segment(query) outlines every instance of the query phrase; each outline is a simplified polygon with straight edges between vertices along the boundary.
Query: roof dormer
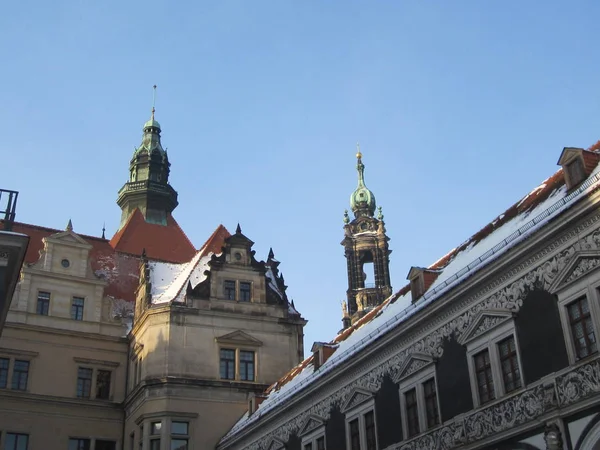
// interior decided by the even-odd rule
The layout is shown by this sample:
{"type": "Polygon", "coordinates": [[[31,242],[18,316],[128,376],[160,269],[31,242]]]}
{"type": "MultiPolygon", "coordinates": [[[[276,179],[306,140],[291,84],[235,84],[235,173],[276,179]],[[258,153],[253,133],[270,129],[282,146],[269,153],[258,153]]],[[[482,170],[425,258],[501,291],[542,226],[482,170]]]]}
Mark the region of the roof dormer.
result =
{"type": "Polygon", "coordinates": [[[413,266],[410,270],[407,278],[410,282],[411,294],[413,303],[419,299],[431,286],[435,281],[441,272],[441,270],[437,270],[413,266]]]}
{"type": "Polygon", "coordinates": [[[566,185],[569,191],[575,188],[589,176],[597,166],[600,159],[600,155],[598,153],[580,148],[564,147],[557,164],[562,166],[566,185]]]}
{"type": "Polygon", "coordinates": [[[315,371],[321,367],[333,354],[337,350],[338,345],[321,342],[315,342],[310,350],[313,354],[313,363],[315,371]]]}

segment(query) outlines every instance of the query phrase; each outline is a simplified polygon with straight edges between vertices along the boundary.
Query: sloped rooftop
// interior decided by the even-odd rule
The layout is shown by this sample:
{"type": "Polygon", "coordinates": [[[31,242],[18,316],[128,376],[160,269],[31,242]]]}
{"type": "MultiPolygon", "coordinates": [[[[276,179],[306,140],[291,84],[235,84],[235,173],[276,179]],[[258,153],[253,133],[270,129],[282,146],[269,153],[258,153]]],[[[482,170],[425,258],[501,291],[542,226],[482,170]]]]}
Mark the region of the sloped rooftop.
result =
{"type": "MultiPolygon", "coordinates": [[[[374,341],[429,305],[446,292],[462,282],[528,237],[600,186],[600,164],[574,192],[567,193],[563,171],[559,170],[472,236],[427,267],[440,272],[438,277],[419,300],[412,304],[410,285],[405,286],[368,313],[353,325],[336,336],[329,343],[338,347],[336,351],[318,370],[314,371],[313,356],[307,358],[266,390],[266,397],[252,415],[245,414],[220,441],[225,443],[235,435],[267,415],[274,412],[297,394],[374,341]]],[[[599,141],[587,151],[598,151],[600,147],[599,141]]]]}

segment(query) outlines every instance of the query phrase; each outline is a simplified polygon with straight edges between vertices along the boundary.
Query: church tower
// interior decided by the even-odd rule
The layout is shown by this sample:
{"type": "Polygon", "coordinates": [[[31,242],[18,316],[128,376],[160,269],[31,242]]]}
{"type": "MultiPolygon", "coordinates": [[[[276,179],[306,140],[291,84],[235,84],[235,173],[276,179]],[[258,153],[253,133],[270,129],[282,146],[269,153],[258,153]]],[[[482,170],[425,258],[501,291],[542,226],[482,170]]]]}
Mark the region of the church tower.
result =
{"type": "Polygon", "coordinates": [[[358,185],[350,198],[350,206],[355,218],[351,221],[347,209],[344,215],[344,230],[345,236],[341,244],[345,249],[345,256],[347,261],[348,281],[347,300],[343,306],[343,318],[344,328],[348,327],[353,321],[361,317],[372,308],[382,303],[392,292],[389,270],[389,256],[391,252],[388,247],[388,241],[381,207],[377,208],[378,213],[375,218],[376,202],[374,194],[366,187],[364,179],[364,166],[359,148],[357,154],[358,185]]]}
{"type": "Polygon", "coordinates": [[[161,142],[161,126],[155,119],[155,109],[153,105],[150,120],[145,123],[143,129],[143,136],[141,144],[134,152],[129,167],[129,179],[119,192],[117,202],[122,210],[120,229],[124,226],[131,215],[137,208],[141,212],[146,222],[161,225],[167,225],[167,218],[178,204],[177,193],[168,182],[170,167],[167,153],[163,148],[161,142]]]}

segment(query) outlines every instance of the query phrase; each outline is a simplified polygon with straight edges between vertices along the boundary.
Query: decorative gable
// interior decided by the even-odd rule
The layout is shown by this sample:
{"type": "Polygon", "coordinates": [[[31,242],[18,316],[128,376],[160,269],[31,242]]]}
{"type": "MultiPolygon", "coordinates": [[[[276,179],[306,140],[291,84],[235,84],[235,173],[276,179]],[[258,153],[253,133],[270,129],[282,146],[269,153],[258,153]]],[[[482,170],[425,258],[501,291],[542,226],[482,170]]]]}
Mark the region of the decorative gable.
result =
{"type": "Polygon", "coordinates": [[[581,252],[576,257],[572,258],[571,262],[565,266],[561,273],[556,278],[549,289],[550,292],[554,292],[567,286],[600,266],[600,255],[596,252],[581,252]]]}
{"type": "Polygon", "coordinates": [[[242,331],[240,330],[215,338],[215,340],[221,344],[228,344],[236,346],[251,346],[258,347],[263,345],[262,341],[261,341],[242,331]]]}
{"type": "Polygon", "coordinates": [[[310,415],[305,422],[303,426],[302,426],[298,435],[301,437],[325,425],[325,421],[323,419],[315,415],[310,415]]]}
{"type": "Polygon", "coordinates": [[[483,334],[495,328],[501,324],[513,318],[513,314],[509,311],[505,310],[485,310],[479,312],[469,326],[463,333],[458,342],[463,345],[483,334]]]}
{"type": "Polygon", "coordinates": [[[412,354],[405,360],[398,373],[393,380],[396,384],[397,383],[422,369],[434,363],[434,359],[430,356],[425,354],[415,353],[412,354]]]}
{"type": "Polygon", "coordinates": [[[344,413],[372,399],[374,395],[374,393],[365,389],[359,388],[355,388],[341,408],[341,412],[344,413]]]}
{"type": "Polygon", "coordinates": [[[284,450],[285,448],[285,443],[282,441],[276,438],[271,438],[271,440],[267,446],[266,447],[267,450],[284,450]]]}

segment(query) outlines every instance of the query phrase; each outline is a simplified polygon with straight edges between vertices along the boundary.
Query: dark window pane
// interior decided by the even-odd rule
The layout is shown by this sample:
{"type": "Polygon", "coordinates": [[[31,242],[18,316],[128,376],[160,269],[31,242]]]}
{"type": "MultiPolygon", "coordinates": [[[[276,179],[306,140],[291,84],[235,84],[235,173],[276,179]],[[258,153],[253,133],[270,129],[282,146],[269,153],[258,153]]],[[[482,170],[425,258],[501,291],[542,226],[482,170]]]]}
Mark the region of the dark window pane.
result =
{"type": "Polygon", "coordinates": [[[95,450],[116,450],[116,442],[114,441],[100,440],[97,439],[95,445],[95,450]]]}
{"type": "Polygon", "coordinates": [[[240,351],[240,379],[246,381],[255,381],[255,361],[254,363],[255,353],[252,351],[240,351]]]}
{"type": "Polygon", "coordinates": [[[0,358],[0,388],[6,388],[7,386],[8,375],[9,365],[9,359],[7,358],[0,358]]]}
{"type": "Polygon", "coordinates": [[[92,375],[93,371],[91,368],[78,368],[77,393],[77,398],[90,398],[91,394],[92,375]]]}
{"type": "Polygon", "coordinates": [[[419,433],[418,407],[417,402],[416,389],[414,388],[405,393],[405,399],[406,409],[408,428],[408,436],[411,437],[419,433]]]}
{"type": "Polygon", "coordinates": [[[312,450],[312,443],[308,443],[304,445],[304,450],[312,450]]]}
{"type": "Polygon", "coordinates": [[[160,450],[161,445],[161,441],[159,437],[158,439],[151,439],[150,442],[150,450],[160,450]]]}
{"type": "Polygon", "coordinates": [[[423,384],[425,401],[426,412],[427,420],[427,425],[428,429],[433,427],[439,424],[439,417],[437,403],[437,395],[435,383],[435,379],[432,378],[423,384]]]}
{"type": "Polygon", "coordinates": [[[71,318],[75,320],[83,320],[83,318],[84,298],[78,297],[73,297],[72,301],[71,312],[71,318]]]}
{"type": "Polygon", "coordinates": [[[224,280],[224,295],[226,299],[231,300],[235,300],[235,281],[228,280],[224,280]]]}
{"type": "Polygon", "coordinates": [[[317,450],[325,450],[325,437],[319,437],[316,442],[317,446],[317,450]]]}
{"type": "Polygon", "coordinates": [[[110,395],[111,375],[111,371],[103,370],[98,370],[96,380],[96,398],[101,399],[109,399],[110,395]]]}
{"type": "Polygon", "coordinates": [[[578,359],[584,358],[597,352],[597,347],[594,329],[589,309],[587,298],[584,296],[573,302],[567,306],[568,313],[570,321],[571,332],[573,337],[576,353],[578,359]]]}
{"type": "Polygon", "coordinates": [[[171,439],[171,443],[170,450],[187,450],[188,446],[188,440],[186,439],[171,439]]]}
{"type": "Polygon", "coordinates": [[[27,388],[28,377],[29,365],[29,361],[15,360],[13,368],[12,385],[12,389],[17,390],[26,390],[27,388]]]}
{"type": "Polygon", "coordinates": [[[494,386],[489,354],[489,350],[484,350],[474,356],[477,384],[480,403],[483,404],[492,400],[495,399],[495,395],[494,386]]]}
{"type": "Polygon", "coordinates": [[[69,450],[90,450],[90,440],[88,439],[79,439],[75,438],[75,439],[71,438],[73,439],[69,439],[69,450]]]}
{"type": "Polygon", "coordinates": [[[38,293],[36,313],[42,315],[48,315],[49,310],[50,294],[49,292],[45,292],[42,291],[38,292],[38,293]]]}
{"type": "Polygon", "coordinates": [[[245,282],[240,282],[240,299],[238,299],[242,302],[249,302],[251,299],[251,283],[245,282]]]}
{"type": "Polygon", "coordinates": [[[360,433],[358,419],[355,419],[349,423],[350,438],[351,450],[361,450],[360,447],[360,433]]]}
{"type": "Polygon", "coordinates": [[[7,433],[5,437],[5,450],[27,450],[28,446],[28,435],[26,434],[11,433],[7,433]]]}
{"type": "Polygon", "coordinates": [[[172,422],[171,425],[171,434],[183,435],[187,435],[188,433],[188,423],[186,422],[172,422]]]}
{"type": "Polygon", "coordinates": [[[515,390],[521,387],[520,371],[519,370],[518,361],[514,336],[510,336],[509,338],[505,339],[498,344],[500,356],[501,368],[503,375],[504,388],[507,393],[515,390]]]}
{"type": "Polygon", "coordinates": [[[223,379],[235,379],[235,350],[229,349],[220,349],[220,377],[223,379]]]}
{"type": "Polygon", "coordinates": [[[371,412],[366,413],[364,417],[365,421],[365,428],[366,438],[367,450],[376,450],[375,422],[374,417],[374,411],[369,411],[371,412]]]}

